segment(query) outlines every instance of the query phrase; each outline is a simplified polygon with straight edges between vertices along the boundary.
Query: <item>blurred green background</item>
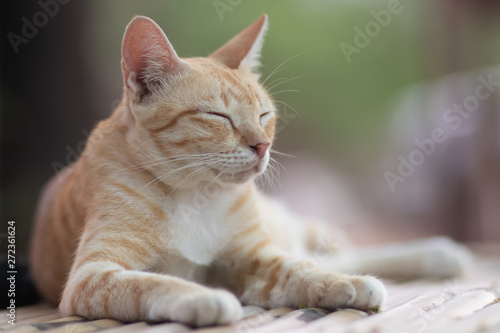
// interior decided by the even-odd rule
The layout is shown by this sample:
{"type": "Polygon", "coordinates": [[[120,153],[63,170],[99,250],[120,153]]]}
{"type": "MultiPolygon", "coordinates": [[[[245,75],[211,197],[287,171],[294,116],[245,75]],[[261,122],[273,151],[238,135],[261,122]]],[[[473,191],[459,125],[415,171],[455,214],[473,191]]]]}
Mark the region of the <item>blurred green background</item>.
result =
{"type": "MultiPolygon", "coordinates": [[[[109,115],[121,96],[122,84],[120,61],[121,40],[127,23],[136,14],[149,16],[161,26],[181,57],[206,56],[265,12],[269,15],[270,24],[263,51],[262,68],[263,80],[283,62],[282,69],[265,83],[282,83],[272,89],[277,99],[293,107],[300,116],[282,103],[277,104],[284,117],[281,122],[276,149],[302,158],[312,156],[344,176],[362,197],[368,195],[366,189],[389,144],[388,125],[395,112],[395,97],[404,89],[418,82],[428,82],[450,73],[497,65],[500,61],[500,7],[496,1],[435,0],[399,1],[360,0],[352,1],[304,0],[273,1],[255,0],[186,1],[76,0],[58,3],[57,12],[38,28],[36,35],[19,45],[16,53],[8,36],[10,31],[22,37],[23,17],[32,23],[35,14],[45,9],[36,1],[1,0],[1,34],[2,38],[0,95],[2,100],[1,115],[1,212],[2,234],[8,219],[16,220],[19,231],[18,236],[21,252],[26,248],[32,217],[39,191],[44,182],[54,174],[53,161],[67,165],[69,151],[78,152],[81,143],[97,121],[109,115]],[[383,13],[388,13],[390,5],[399,9],[384,26],[380,23],[365,47],[361,47],[347,59],[340,46],[346,43],[354,46],[358,28],[363,31],[383,13]]],[[[370,192],[374,196],[388,196],[388,192],[370,192]]]]}

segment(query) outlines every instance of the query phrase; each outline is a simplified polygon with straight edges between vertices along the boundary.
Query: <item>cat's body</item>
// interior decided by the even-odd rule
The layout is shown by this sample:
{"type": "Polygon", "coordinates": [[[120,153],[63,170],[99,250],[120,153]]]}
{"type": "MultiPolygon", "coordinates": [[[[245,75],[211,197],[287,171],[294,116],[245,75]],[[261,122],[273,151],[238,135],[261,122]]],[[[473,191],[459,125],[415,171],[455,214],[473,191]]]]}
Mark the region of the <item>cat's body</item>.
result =
{"type": "Polygon", "coordinates": [[[295,225],[290,214],[260,194],[251,180],[267,167],[276,117],[273,102],[252,71],[255,67],[267,18],[264,16],[208,58],[179,59],[160,29],[149,18],[136,17],[127,28],[123,44],[124,97],[112,116],[98,125],[91,135],[84,152],[77,162],[56,176],[44,191],[37,216],[31,252],[33,276],[39,290],[46,299],[59,304],[63,314],[97,318],[108,317],[126,321],[143,320],[155,321],[174,320],[198,326],[232,322],[241,315],[241,303],[269,307],[306,305],[326,308],[353,307],[365,310],[382,305],[386,292],[381,282],[370,276],[351,276],[332,272],[333,268],[340,265],[340,270],[365,270],[360,266],[328,262],[329,270],[322,270],[311,260],[297,259],[286,252],[305,257],[308,249],[315,252],[314,242],[322,232],[308,224],[295,225]],[[220,286],[233,292],[210,288],[206,286],[220,286]]]}

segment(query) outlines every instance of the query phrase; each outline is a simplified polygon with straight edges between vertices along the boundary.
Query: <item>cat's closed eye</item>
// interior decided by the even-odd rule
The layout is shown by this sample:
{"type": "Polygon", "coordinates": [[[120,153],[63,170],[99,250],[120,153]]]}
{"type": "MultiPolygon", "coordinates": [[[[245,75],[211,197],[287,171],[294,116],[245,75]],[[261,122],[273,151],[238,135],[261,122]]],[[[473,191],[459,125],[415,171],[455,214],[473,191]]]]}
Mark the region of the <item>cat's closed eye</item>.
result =
{"type": "Polygon", "coordinates": [[[230,116],[228,115],[217,112],[205,112],[208,114],[214,115],[220,117],[226,118],[226,119],[230,120],[230,116]]]}
{"type": "Polygon", "coordinates": [[[263,125],[273,116],[273,112],[269,111],[260,115],[260,120],[261,126],[265,126],[263,125]]]}
{"type": "Polygon", "coordinates": [[[212,111],[207,111],[209,112],[205,112],[205,114],[210,115],[226,123],[227,125],[228,123],[230,127],[233,127],[233,122],[230,116],[229,115],[218,112],[212,111]]]}

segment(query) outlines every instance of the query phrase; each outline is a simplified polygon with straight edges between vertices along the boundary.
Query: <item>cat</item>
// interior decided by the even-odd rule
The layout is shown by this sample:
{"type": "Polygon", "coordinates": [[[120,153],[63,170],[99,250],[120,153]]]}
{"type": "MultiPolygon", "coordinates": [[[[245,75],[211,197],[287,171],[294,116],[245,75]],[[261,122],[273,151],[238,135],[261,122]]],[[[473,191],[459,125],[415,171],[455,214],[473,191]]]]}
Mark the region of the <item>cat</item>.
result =
{"type": "MultiPolygon", "coordinates": [[[[146,16],[136,16],[127,26],[122,45],[123,98],[110,117],[99,123],[93,131],[80,158],[54,177],[43,190],[35,220],[30,255],[33,278],[38,289],[45,299],[57,305],[64,316],[77,315],[91,319],[110,318],[122,321],[175,321],[194,326],[202,326],[233,323],[242,316],[242,303],[270,308],[286,306],[300,307],[375,309],[383,304],[387,292],[381,280],[368,275],[348,275],[339,271],[360,272],[377,260],[363,264],[358,251],[353,251],[346,257],[333,254],[323,268],[303,254],[315,247],[317,238],[328,232],[314,222],[294,223],[298,218],[259,192],[252,180],[264,172],[269,162],[277,115],[271,97],[259,82],[259,59],[268,18],[264,15],[206,58],[180,58],[159,26],[146,16]],[[292,250],[296,245],[303,250],[292,250]]],[[[394,273],[389,266],[374,273],[394,273]]],[[[382,257],[395,261],[407,258],[393,258],[392,252],[382,257]]]]}

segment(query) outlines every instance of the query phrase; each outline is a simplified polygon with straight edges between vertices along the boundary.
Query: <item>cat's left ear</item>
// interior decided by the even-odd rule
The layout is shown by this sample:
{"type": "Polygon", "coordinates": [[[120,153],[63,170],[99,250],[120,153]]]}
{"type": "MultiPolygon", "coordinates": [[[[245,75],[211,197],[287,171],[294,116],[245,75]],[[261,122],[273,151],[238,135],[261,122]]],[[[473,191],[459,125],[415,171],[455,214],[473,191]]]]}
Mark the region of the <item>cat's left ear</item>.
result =
{"type": "Polygon", "coordinates": [[[263,43],[264,35],[267,29],[268,16],[264,13],[260,18],[245,29],[212,54],[210,57],[233,69],[244,69],[255,72],[260,65],[259,59],[263,43]]]}
{"type": "Polygon", "coordinates": [[[179,58],[163,31],[154,21],[147,17],[141,16],[136,16],[128,25],[125,32],[122,44],[122,67],[125,86],[130,89],[135,90],[140,90],[145,95],[146,83],[164,78],[181,73],[187,69],[189,65],[179,58]]]}

